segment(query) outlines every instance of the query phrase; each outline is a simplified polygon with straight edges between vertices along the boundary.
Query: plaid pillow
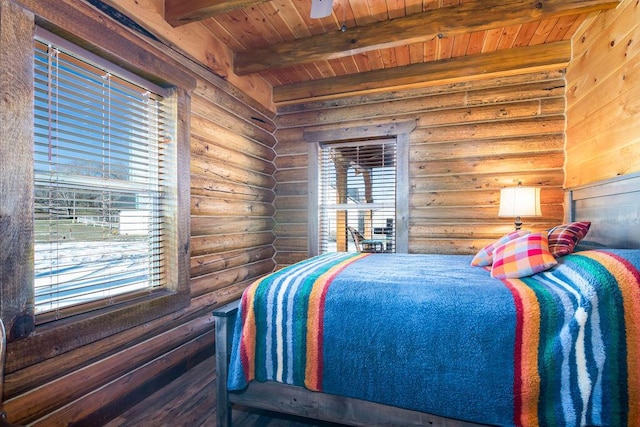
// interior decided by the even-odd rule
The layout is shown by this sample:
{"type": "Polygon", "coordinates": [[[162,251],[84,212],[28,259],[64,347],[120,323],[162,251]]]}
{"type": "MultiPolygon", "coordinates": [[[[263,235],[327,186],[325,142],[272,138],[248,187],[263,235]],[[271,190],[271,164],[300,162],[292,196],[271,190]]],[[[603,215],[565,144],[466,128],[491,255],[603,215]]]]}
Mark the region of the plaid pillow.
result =
{"type": "Polygon", "coordinates": [[[569,254],[573,252],[577,244],[585,237],[589,230],[591,223],[586,221],[582,222],[575,222],[554,227],[548,232],[549,248],[552,255],[557,258],[569,254]]]}
{"type": "Polygon", "coordinates": [[[487,245],[478,252],[473,259],[471,263],[472,266],[487,266],[492,264],[493,260],[493,253],[495,249],[500,246],[509,241],[516,239],[525,235],[529,234],[529,231],[521,230],[517,230],[502,237],[496,241],[492,243],[487,245]]]}
{"type": "Polygon", "coordinates": [[[526,277],[548,269],[557,264],[556,260],[549,251],[548,244],[548,239],[546,233],[532,233],[509,242],[495,249],[494,254],[494,260],[491,271],[491,276],[498,279],[526,277]]]}

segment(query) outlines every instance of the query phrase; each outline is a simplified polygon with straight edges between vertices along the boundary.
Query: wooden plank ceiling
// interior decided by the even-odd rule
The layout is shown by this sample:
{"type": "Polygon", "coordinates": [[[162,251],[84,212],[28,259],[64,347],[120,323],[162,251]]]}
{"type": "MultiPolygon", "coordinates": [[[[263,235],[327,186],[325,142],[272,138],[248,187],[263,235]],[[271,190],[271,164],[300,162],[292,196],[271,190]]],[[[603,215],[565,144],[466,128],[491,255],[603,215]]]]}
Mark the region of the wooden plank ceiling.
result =
{"type": "Polygon", "coordinates": [[[310,19],[311,0],[165,0],[165,19],[173,26],[197,23],[204,26],[234,53],[234,70],[237,75],[257,73],[274,87],[273,95],[276,106],[316,99],[324,99],[358,93],[365,93],[494,75],[505,75],[547,69],[564,68],[571,58],[570,39],[584,21],[600,11],[616,7],[620,1],[595,0],[333,0],[332,14],[326,18],[310,19]]]}

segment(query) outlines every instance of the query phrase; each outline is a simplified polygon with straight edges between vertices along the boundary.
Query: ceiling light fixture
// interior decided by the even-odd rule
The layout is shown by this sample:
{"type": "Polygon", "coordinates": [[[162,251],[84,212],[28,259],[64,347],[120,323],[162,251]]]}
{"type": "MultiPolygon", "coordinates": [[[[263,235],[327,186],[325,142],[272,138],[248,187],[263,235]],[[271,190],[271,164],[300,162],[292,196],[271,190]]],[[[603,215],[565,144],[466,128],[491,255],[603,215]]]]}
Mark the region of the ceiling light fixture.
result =
{"type": "Polygon", "coordinates": [[[310,18],[315,19],[323,18],[329,16],[332,12],[333,0],[312,0],[310,18]]]}

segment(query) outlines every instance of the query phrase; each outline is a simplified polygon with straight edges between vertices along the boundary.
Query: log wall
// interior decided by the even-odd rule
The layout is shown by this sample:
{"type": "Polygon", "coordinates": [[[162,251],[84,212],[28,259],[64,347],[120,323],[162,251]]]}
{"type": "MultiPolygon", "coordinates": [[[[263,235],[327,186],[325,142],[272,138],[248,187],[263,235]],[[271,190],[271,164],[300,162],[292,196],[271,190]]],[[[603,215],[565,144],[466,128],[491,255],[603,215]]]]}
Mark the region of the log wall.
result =
{"type": "MultiPolygon", "coordinates": [[[[33,425],[100,425],[139,399],[214,352],[213,308],[237,298],[250,282],[274,269],[274,206],[274,113],[244,95],[224,80],[164,46],[147,41],[170,57],[164,61],[174,61],[196,84],[189,97],[190,149],[190,223],[190,302],[187,307],[133,327],[112,330],[105,326],[100,335],[90,334],[71,319],[38,326],[32,336],[9,343],[6,364],[1,410],[7,411],[10,422],[33,425]],[[79,345],[68,346],[52,345],[33,346],[43,337],[53,331],[62,338],[72,336],[79,345]]],[[[0,0],[1,34],[28,34],[18,44],[11,35],[9,45],[2,40],[0,67],[13,73],[11,78],[3,78],[3,93],[21,93],[31,85],[30,67],[25,67],[24,76],[19,78],[22,68],[16,67],[11,50],[26,52],[20,58],[33,56],[29,33],[33,31],[33,16],[22,9],[40,12],[53,21],[61,14],[64,26],[64,11],[70,5],[76,9],[80,20],[88,17],[127,37],[130,33],[79,0],[49,0],[45,6],[38,0],[0,0]]],[[[31,102],[12,104],[12,114],[0,116],[1,129],[24,129],[17,141],[33,139],[32,132],[18,124],[32,120],[31,102]],[[16,115],[19,106],[26,111],[16,115]]],[[[0,274],[0,286],[24,286],[33,269],[15,269],[16,279],[10,283],[0,274]]],[[[3,231],[29,239],[27,220],[9,224],[3,231]]],[[[31,160],[27,150],[19,150],[7,158],[22,156],[21,164],[28,165],[31,160]]],[[[15,261],[28,266],[33,260],[7,249],[15,261]]],[[[140,314],[134,309],[122,314],[121,325],[140,314]]],[[[0,153],[10,154],[10,147],[0,141],[0,153]]],[[[98,33],[105,28],[92,24],[91,31],[98,33]]],[[[70,32],[81,22],[68,22],[70,32]]],[[[30,211],[26,201],[21,210],[30,211]]],[[[25,183],[15,182],[23,188],[29,188],[25,183]]]]}
{"type": "Polygon", "coordinates": [[[192,96],[191,183],[191,297],[201,296],[213,291],[227,293],[233,290],[224,300],[229,301],[229,297],[239,297],[238,291],[255,278],[273,270],[274,212],[274,150],[273,124],[267,124],[267,117],[242,104],[206,80],[200,79],[192,96]],[[255,116],[264,117],[259,120],[251,120],[255,116]]]}
{"type": "Polygon", "coordinates": [[[574,37],[574,58],[567,70],[567,100],[566,187],[581,185],[599,180],[640,171],[640,3],[636,0],[625,0],[615,9],[602,14],[574,37]]]}
{"type": "Polygon", "coordinates": [[[542,186],[542,217],[524,219],[526,228],[543,229],[563,221],[563,191],[565,82],[563,72],[557,71],[439,86],[435,87],[282,107],[277,117],[276,146],[276,260],[279,265],[286,265],[307,257],[307,144],[303,138],[304,129],[324,129],[328,132],[361,126],[372,126],[415,119],[417,126],[410,134],[409,253],[473,253],[492,240],[513,229],[513,219],[497,218],[500,188],[517,184],[542,186]]]}
{"type": "MultiPolygon", "coordinates": [[[[637,0],[627,0],[617,9],[597,19],[574,41],[576,56],[565,77],[562,71],[485,80],[283,107],[276,116],[223,80],[161,45],[197,82],[190,96],[191,250],[190,285],[191,297],[189,306],[140,325],[97,338],[70,324],[60,328],[81,344],[72,348],[44,347],[26,355],[22,339],[9,344],[2,406],[12,422],[35,425],[99,425],[149,391],[155,389],[214,352],[212,308],[237,298],[252,279],[307,256],[308,234],[307,144],[302,137],[305,128],[339,129],[414,120],[418,126],[410,135],[409,252],[472,253],[491,240],[512,229],[512,219],[497,218],[499,188],[517,184],[542,185],[543,217],[524,220],[527,227],[541,230],[562,221],[562,187],[640,170],[638,48],[639,14],[637,0]],[[566,165],[564,153],[565,123],[567,127],[566,165]]],[[[82,0],[29,0],[0,0],[0,29],[2,48],[29,27],[12,28],[11,14],[22,15],[16,6],[55,13],[67,4],[93,14],[82,0]]],[[[3,240],[3,264],[16,263],[11,275],[28,276],[28,255],[20,255],[14,250],[15,242],[29,239],[23,228],[1,210],[3,236],[18,236],[14,241],[3,240]]],[[[3,105],[26,109],[30,106],[12,100],[11,94],[26,93],[21,68],[6,67],[13,56],[1,56],[3,105]]],[[[6,114],[0,114],[0,129],[14,141],[27,138],[25,129],[11,122],[30,114],[6,114]]],[[[15,151],[0,143],[2,158],[29,160],[25,150],[15,151]]],[[[102,16],[95,16],[92,32],[102,25],[112,31],[127,32],[102,16]]],[[[21,277],[0,277],[2,289],[20,286],[21,277]]],[[[29,188],[8,180],[14,188],[29,188]]]]}

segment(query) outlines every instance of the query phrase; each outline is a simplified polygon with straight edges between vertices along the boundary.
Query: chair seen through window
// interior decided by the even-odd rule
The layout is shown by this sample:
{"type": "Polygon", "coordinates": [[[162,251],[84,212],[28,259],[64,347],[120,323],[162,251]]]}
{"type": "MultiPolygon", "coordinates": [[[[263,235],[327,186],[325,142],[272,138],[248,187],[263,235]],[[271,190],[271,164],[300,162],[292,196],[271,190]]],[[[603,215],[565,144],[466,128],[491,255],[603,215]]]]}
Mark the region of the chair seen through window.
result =
{"type": "Polygon", "coordinates": [[[365,239],[363,235],[359,231],[353,227],[348,226],[347,229],[351,236],[354,242],[357,252],[380,253],[384,252],[384,243],[382,240],[370,239],[365,239]]]}

